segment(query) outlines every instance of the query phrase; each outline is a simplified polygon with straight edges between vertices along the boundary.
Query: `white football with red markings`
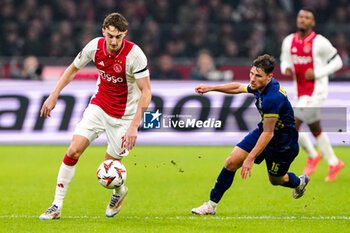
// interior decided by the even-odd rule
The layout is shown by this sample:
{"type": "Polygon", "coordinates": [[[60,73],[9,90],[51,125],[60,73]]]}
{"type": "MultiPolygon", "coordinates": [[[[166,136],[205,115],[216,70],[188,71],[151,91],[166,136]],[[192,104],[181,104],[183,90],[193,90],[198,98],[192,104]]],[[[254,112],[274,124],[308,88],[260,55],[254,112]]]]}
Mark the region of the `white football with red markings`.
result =
{"type": "Polygon", "coordinates": [[[100,184],[104,187],[110,189],[117,188],[121,186],[125,182],[126,178],[126,170],[123,164],[116,160],[107,160],[103,162],[102,162],[100,166],[98,167],[97,172],[97,177],[100,184]]]}

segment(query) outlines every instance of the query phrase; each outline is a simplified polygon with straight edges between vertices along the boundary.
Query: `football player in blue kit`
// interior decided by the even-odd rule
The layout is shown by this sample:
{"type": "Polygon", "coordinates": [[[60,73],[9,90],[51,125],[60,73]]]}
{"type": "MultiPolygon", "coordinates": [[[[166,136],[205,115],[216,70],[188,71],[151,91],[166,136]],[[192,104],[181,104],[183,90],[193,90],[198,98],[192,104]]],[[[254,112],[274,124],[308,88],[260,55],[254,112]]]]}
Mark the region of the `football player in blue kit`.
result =
{"type": "Polygon", "coordinates": [[[277,80],[273,78],[273,72],[275,65],[275,60],[272,56],[265,54],[254,60],[250,72],[250,83],[247,85],[237,82],[216,86],[210,86],[202,84],[196,87],[195,91],[201,95],[210,91],[216,91],[230,94],[249,93],[254,94],[256,101],[256,106],[262,118],[256,129],[252,131],[240,142],[236,146],[226,160],[224,167],[218,177],[215,185],[210,194],[210,200],[199,207],[192,209],[192,213],[200,215],[211,214],[215,214],[217,205],[221,199],[224,193],[232,184],[236,171],[241,167],[241,175],[243,179],[251,176],[252,170],[254,163],[259,164],[265,159],[269,179],[272,184],[292,188],[292,197],[299,198],[305,193],[305,188],[310,179],[305,175],[298,177],[293,173],[287,171],[299,151],[298,138],[298,133],[295,128],[294,113],[286,93],[277,80]]]}

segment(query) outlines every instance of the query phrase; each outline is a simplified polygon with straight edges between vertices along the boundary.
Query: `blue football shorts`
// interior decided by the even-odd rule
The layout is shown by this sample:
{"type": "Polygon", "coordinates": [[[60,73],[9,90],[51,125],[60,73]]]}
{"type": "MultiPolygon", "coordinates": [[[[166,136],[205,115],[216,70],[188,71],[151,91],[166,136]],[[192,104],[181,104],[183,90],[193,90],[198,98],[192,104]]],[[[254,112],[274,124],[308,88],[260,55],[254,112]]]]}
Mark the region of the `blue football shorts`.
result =
{"type": "MultiPolygon", "coordinates": [[[[253,161],[257,164],[259,164],[264,160],[265,160],[268,172],[272,176],[284,176],[288,171],[290,166],[294,159],[299,153],[299,146],[297,142],[297,137],[294,144],[293,142],[286,150],[286,147],[282,148],[274,147],[269,144],[267,146],[259,156],[253,161]]],[[[236,145],[242,149],[250,153],[256,144],[261,134],[258,127],[256,129],[252,131],[240,142],[236,145]]],[[[293,135],[290,136],[293,137],[293,135]]]]}

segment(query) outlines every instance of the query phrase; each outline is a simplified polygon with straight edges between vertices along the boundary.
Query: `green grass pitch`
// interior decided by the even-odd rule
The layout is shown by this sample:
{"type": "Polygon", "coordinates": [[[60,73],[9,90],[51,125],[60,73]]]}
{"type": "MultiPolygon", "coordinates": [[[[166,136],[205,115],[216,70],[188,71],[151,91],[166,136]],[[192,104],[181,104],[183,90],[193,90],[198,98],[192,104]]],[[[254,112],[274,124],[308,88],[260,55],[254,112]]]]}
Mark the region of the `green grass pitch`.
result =
{"type": "MultiPolygon", "coordinates": [[[[38,216],[50,206],[53,199],[58,170],[67,148],[66,146],[0,146],[0,232],[147,232],[297,232],[350,232],[350,165],[350,147],[335,147],[336,154],[345,162],[345,167],[335,182],[327,183],[324,180],[328,172],[326,162],[322,160],[316,173],[312,176],[305,195],[297,201],[291,197],[291,189],[270,185],[264,163],[253,166],[252,177],[247,180],[242,180],[238,171],[232,186],[226,193],[219,205],[215,216],[195,216],[190,213],[191,208],[199,206],[208,199],[209,193],[222,167],[226,157],[231,153],[232,147],[213,146],[209,147],[181,146],[176,147],[160,146],[136,146],[124,161],[128,173],[126,184],[130,190],[121,211],[115,218],[106,218],[103,213],[110,198],[111,191],[103,188],[96,180],[96,169],[104,157],[105,147],[92,145],[82,156],[77,166],[76,174],[70,186],[60,220],[50,221],[39,220],[38,216]]],[[[301,174],[307,156],[302,152],[292,165],[290,170],[301,174]]]]}

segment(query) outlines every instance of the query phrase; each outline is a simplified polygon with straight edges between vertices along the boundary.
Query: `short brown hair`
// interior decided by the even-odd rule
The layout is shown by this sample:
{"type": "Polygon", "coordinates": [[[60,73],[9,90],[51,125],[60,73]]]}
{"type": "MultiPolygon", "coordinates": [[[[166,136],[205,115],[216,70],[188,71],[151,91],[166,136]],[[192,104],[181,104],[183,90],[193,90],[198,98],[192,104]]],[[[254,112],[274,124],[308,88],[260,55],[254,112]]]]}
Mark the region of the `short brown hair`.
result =
{"type": "Polygon", "coordinates": [[[254,66],[261,69],[267,74],[271,74],[273,71],[276,64],[276,61],[274,57],[270,55],[266,54],[263,55],[258,57],[253,61],[252,66],[254,66]]]}
{"type": "Polygon", "coordinates": [[[103,28],[108,28],[109,26],[113,26],[119,30],[119,31],[124,32],[128,30],[128,23],[124,16],[122,14],[118,13],[112,13],[108,15],[107,15],[105,19],[104,20],[103,24],[103,28]]]}

